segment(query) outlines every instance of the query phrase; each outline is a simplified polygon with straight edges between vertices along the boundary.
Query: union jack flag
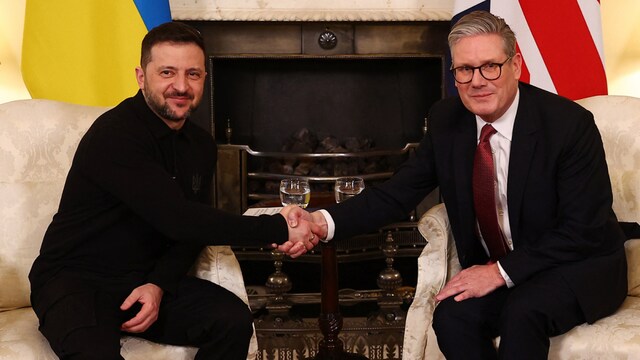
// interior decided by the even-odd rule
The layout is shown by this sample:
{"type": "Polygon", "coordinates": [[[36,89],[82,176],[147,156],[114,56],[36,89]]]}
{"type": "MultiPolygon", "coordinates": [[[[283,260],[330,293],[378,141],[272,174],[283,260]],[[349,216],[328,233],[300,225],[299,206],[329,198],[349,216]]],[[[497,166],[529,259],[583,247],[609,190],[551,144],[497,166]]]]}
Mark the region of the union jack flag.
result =
{"type": "MultiPolygon", "coordinates": [[[[599,0],[454,0],[452,24],[465,14],[477,10],[485,10],[503,18],[515,33],[517,40],[517,51],[523,55],[523,71],[520,80],[574,100],[590,96],[607,94],[607,82],[605,73],[599,0]]],[[[447,83],[448,93],[455,93],[452,78],[447,83]]]]}

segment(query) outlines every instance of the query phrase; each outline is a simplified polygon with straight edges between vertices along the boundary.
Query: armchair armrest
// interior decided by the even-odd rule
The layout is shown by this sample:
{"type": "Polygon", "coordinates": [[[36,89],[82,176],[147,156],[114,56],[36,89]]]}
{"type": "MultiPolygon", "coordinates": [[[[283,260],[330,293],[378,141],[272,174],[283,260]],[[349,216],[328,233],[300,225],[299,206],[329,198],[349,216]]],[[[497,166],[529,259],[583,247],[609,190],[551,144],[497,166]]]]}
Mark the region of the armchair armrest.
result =
{"type": "Polygon", "coordinates": [[[233,252],[229,246],[207,246],[201,252],[192,269],[193,276],[213,282],[223,287],[232,292],[248,304],[248,299],[240,266],[233,252]]]}
{"type": "Polygon", "coordinates": [[[438,204],[424,214],[418,224],[418,229],[428,242],[418,259],[418,276],[415,296],[407,314],[403,345],[403,360],[419,360],[432,357],[425,355],[434,352],[428,349],[438,349],[435,339],[431,330],[432,316],[436,305],[435,296],[443,287],[450,278],[461,270],[446,210],[444,204],[438,204]]]}
{"type": "MultiPolygon", "coordinates": [[[[225,288],[233,293],[245,302],[248,306],[249,302],[240,266],[235,255],[229,246],[208,246],[201,252],[192,269],[193,275],[199,278],[211,281],[225,288]]],[[[247,359],[257,359],[258,345],[254,325],[254,332],[250,342],[247,359]]]]}
{"type": "MultiPolygon", "coordinates": [[[[428,242],[418,259],[418,277],[415,296],[407,314],[403,348],[403,360],[439,360],[444,358],[438,347],[436,338],[432,328],[433,313],[436,303],[434,297],[450,278],[461,270],[444,203],[435,206],[422,216],[418,225],[418,229],[428,242]]],[[[615,320],[608,319],[601,320],[599,326],[584,324],[568,333],[551,339],[552,348],[549,358],[555,358],[560,354],[564,354],[563,358],[575,353],[580,353],[579,345],[591,342],[590,333],[597,333],[597,337],[604,337],[609,331],[601,329],[610,321],[619,321],[630,317],[629,312],[637,311],[637,303],[628,300],[640,297],[640,239],[630,239],[625,244],[628,266],[628,298],[619,315],[613,315],[615,320]]],[[[630,325],[624,324],[623,329],[630,325]]]]}
{"type": "Polygon", "coordinates": [[[635,239],[630,239],[625,242],[625,250],[627,258],[628,274],[628,295],[635,297],[640,298],[640,238],[635,239]]]}

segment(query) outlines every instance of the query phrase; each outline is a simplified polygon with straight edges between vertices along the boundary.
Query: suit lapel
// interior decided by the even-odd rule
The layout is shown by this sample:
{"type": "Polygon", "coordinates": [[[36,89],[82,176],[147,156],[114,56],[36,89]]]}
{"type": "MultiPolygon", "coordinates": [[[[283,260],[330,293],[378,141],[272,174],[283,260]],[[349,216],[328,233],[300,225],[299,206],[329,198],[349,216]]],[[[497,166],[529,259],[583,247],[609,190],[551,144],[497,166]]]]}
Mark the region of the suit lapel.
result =
{"type": "MultiPolygon", "coordinates": [[[[463,219],[470,216],[475,219],[475,214],[473,210],[472,177],[474,155],[477,144],[477,134],[475,116],[466,110],[461,120],[456,129],[456,134],[454,135],[453,148],[452,152],[453,156],[454,177],[456,184],[455,188],[458,193],[457,198],[460,211],[459,214],[463,219]]],[[[468,223],[464,221],[461,223],[468,223]]]]}
{"type": "Polygon", "coordinates": [[[539,119],[535,106],[531,103],[531,99],[527,91],[520,85],[520,99],[514,125],[511,147],[509,166],[507,195],[508,201],[510,225],[512,233],[512,237],[515,243],[519,237],[518,231],[519,227],[523,198],[530,169],[537,142],[537,138],[536,134],[540,128],[539,119]]]}

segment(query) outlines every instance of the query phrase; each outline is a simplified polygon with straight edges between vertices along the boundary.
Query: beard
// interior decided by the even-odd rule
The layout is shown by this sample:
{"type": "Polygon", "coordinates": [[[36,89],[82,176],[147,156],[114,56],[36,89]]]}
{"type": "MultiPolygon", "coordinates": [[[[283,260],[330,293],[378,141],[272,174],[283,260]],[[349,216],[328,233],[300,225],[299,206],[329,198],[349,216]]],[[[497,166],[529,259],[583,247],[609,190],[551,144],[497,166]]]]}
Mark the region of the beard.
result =
{"type": "Polygon", "coordinates": [[[173,110],[169,107],[168,103],[163,100],[167,97],[179,96],[188,98],[193,101],[194,96],[188,92],[178,92],[176,91],[165,94],[158,94],[148,90],[144,95],[148,105],[157,115],[166,120],[173,122],[179,122],[184,120],[189,117],[191,113],[197,106],[197,102],[192,102],[188,110],[184,115],[180,116],[173,110]]]}

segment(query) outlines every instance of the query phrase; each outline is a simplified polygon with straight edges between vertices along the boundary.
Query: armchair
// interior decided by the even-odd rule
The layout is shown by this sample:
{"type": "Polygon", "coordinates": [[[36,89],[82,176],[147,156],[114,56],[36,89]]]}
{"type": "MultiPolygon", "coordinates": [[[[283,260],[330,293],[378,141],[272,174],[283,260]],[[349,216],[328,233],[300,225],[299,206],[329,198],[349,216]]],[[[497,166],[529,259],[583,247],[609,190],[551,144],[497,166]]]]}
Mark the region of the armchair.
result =
{"type": "MultiPolygon", "coordinates": [[[[38,254],[44,233],[57,209],[65,179],[79,140],[92,123],[106,108],[83,106],[47,100],[23,100],[0,104],[0,359],[26,359],[53,360],[58,359],[51,349],[47,341],[38,330],[38,321],[30,305],[30,288],[27,276],[33,261],[38,254]]],[[[196,276],[218,283],[233,292],[248,303],[248,299],[239,265],[232,251],[226,246],[211,246],[204,249],[192,270],[196,276]]],[[[163,345],[130,336],[121,337],[121,355],[128,360],[166,359],[177,360],[193,359],[197,348],[163,345]]],[[[257,354],[257,340],[254,332],[247,359],[255,359],[257,354]]]]}
{"type": "MultiPolygon", "coordinates": [[[[418,282],[414,300],[407,314],[403,348],[403,360],[427,359],[431,360],[444,358],[438,347],[435,334],[432,328],[432,315],[436,305],[434,297],[447,281],[461,270],[444,204],[438,204],[423,215],[419,222],[419,230],[428,242],[418,260],[418,282]]],[[[621,96],[596,96],[576,101],[593,113],[603,140],[614,195],[613,208],[620,222],[640,222],[640,136],[640,99],[621,96]]],[[[583,324],[562,335],[551,338],[549,359],[631,359],[640,357],[640,239],[630,239],[625,244],[628,266],[628,296],[617,312],[592,324],[583,324]]]]}

